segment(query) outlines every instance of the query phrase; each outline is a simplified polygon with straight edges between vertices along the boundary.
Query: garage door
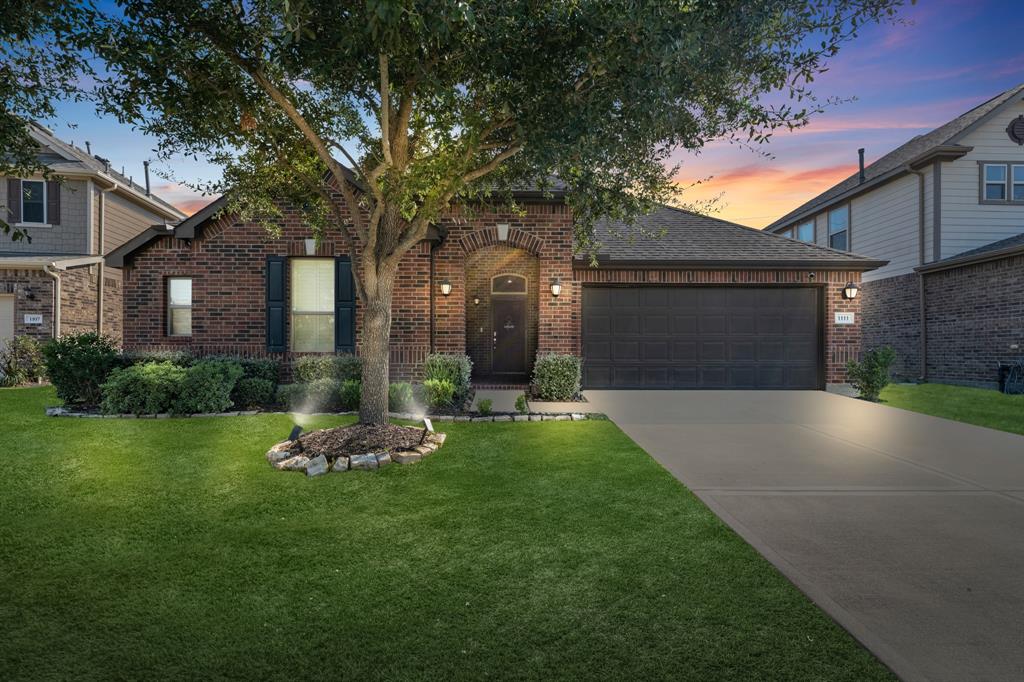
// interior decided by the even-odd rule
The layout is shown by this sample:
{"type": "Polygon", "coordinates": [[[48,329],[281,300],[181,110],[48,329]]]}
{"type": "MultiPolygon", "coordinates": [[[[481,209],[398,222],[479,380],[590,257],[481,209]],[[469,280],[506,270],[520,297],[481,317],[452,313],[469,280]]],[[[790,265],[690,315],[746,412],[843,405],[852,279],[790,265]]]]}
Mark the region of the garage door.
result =
{"type": "Polygon", "coordinates": [[[592,388],[816,389],[822,387],[819,294],[815,288],[687,287],[585,287],[583,294],[583,329],[584,387],[592,388]]]}

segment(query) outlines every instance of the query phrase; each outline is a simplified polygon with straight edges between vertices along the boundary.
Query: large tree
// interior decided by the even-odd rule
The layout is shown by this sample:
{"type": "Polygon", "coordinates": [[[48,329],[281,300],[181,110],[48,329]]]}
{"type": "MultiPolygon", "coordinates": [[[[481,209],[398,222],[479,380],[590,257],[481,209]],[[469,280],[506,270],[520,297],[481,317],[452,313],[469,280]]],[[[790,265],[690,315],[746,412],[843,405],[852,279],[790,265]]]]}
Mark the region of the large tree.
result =
{"type": "Polygon", "coordinates": [[[696,150],[714,138],[761,143],[776,128],[802,125],[821,105],[807,87],[831,55],[866,22],[892,19],[901,0],[120,0],[120,12],[102,14],[82,37],[106,64],[96,96],[101,108],[157,137],[164,154],[203,154],[224,166],[222,191],[230,189],[229,211],[271,222],[281,200],[302,208],[314,233],[344,229],[360,247],[356,261],[356,288],[364,313],[360,347],[364,362],[360,419],[368,424],[386,421],[389,338],[393,287],[404,256],[453,202],[501,194],[514,186],[557,177],[568,185],[579,245],[591,244],[594,219],[606,215],[628,219],[673,193],[670,154],[681,148],[696,150]]]}

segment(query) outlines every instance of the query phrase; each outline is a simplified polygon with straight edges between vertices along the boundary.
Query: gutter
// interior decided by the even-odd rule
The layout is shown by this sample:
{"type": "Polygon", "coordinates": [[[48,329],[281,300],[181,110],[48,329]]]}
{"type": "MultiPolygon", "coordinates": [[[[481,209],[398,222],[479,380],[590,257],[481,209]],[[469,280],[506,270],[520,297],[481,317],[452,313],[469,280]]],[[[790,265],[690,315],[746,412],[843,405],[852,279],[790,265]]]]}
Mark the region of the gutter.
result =
{"type": "MultiPolygon", "coordinates": [[[[918,277],[919,299],[919,380],[923,382],[927,380],[927,331],[926,290],[923,276],[919,272],[918,277]]],[[[906,172],[916,175],[918,179],[918,230],[919,252],[919,266],[924,264],[925,260],[925,174],[909,164],[905,168],[906,172]]]]}
{"type": "Polygon", "coordinates": [[[837,261],[815,260],[774,261],[734,260],[659,261],[651,260],[615,260],[598,258],[598,268],[592,268],[587,260],[573,259],[573,270],[620,269],[661,270],[677,269],[698,270],[721,269],[725,268],[740,269],[779,270],[814,269],[865,272],[879,268],[890,262],[886,260],[865,259],[856,261],[846,260],[837,261]]]}
{"type": "Polygon", "coordinates": [[[52,338],[56,339],[60,337],[61,325],[61,285],[60,272],[53,263],[42,266],[42,271],[53,280],[53,316],[52,338]]]}
{"type": "Polygon", "coordinates": [[[101,258],[97,266],[97,296],[96,327],[98,336],[103,334],[103,316],[105,293],[105,284],[104,280],[105,270],[105,262],[102,257],[105,249],[105,194],[115,188],[101,188],[99,192],[98,221],[97,237],[98,245],[97,252],[101,258]]]}
{"type": "Polygon", "coordinates": [[[921,266],[915,268],[915,272],[922,274],[932,273],[1001,259],[1017,255],[1024,255],[1024,244],[1016,244],[1012,246],[968,256],[955,257],[921,266]]]}

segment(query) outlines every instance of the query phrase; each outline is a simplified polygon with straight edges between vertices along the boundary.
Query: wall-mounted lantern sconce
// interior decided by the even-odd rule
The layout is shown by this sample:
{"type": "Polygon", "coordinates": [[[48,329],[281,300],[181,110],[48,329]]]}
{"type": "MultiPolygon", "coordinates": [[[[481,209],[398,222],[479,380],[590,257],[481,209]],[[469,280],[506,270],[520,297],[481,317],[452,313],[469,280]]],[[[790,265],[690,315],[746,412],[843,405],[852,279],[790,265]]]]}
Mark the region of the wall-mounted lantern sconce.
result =
{"type": "Polygon", "coordinates": [[[550,285],[550,290],[553,297],[557,298],[561,292],[562,286],[558,277],[554,277],[550,285]]]}
{"type": "Polygon", "coordinates": [[[479,297],[476,297],[476,295],[473,299],[473,304],[475,305],[479,305],[480,301],[479,297]]]}
{"type": "Polygon", "coordinates": [[[845,286],[842,291],[844,298],[848,300],[852,300],[856,298],[859,292],[859,287],[853,282],[848,282],[845,286]]]}
{"type": "Polygon", "coordinates": [[[808,278],[810,281],[814,281],[816,277],[816,273],[812,271],[808,273],[808,278]]]}
{"type": "Polygon", "coordinates": [[[447,296],[451,294],[452,290],[452,283],[446,279],[441,282],[440,286],[440,290],[443,296],[447,296]]]}
{"type": "Polygon", "coordinates": [[[27,300],[31,301],[35,301],[36,299],[35,291],[30,287],[25,287],[24,289],[25,295],[27,300]]]}

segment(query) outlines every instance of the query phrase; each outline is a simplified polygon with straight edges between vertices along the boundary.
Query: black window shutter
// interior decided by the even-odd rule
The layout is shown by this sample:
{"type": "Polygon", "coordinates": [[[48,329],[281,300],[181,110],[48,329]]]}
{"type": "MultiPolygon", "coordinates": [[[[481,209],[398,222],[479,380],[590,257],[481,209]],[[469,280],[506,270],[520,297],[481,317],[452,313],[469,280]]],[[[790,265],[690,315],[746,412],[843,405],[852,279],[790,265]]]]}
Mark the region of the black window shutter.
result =
{"type": "Polygon", "coordinates": [[[339,353],[355,353],[355,304],[354,287],[351,263],[348,256],[340,256],[335,258],[335,351],[339,353]]]}
{"type": "Polygon", "coordinates": [[[21,180],[13,178],[9,178],[7,182],[7,205],[8,215],[7,222],[12,223],[17,223],[21,221],[21,205],[22,193],[21,180]]]}
{"type": "Polygon", "coordinates": [[[47,197],[47,204],[46,219],[48,224],[55,225],[60,225],[60,210],[61,188],[59,181],[47,181],[46,195],[47,197]]]}
{"type": "Polygon", "coordinates": [[[268,352],[283,352],[287,350],[285,330],[285,297],[286,258],[279,256],[268,256],[266,260],[266,343],[268,352]]]}

